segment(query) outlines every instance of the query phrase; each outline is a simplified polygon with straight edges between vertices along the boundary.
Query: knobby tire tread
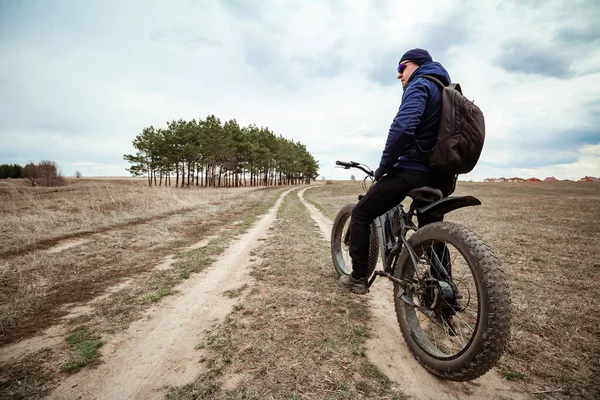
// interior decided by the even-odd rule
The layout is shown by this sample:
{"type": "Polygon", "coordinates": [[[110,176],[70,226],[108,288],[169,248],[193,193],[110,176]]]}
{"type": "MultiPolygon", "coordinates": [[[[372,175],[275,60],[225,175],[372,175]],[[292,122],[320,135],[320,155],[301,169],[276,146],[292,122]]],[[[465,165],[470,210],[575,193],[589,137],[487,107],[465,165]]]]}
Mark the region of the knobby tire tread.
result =
{"type": "MultiPolygon", "coordinates": [[[[341,241],[336,240],[338,232],[338,230],[343,229],[347,219],[351,218],[351,214],[355,204],[351,203],[341,208],[335,219],[332,227],[331,240],[332,259],[337,273],[342,276],[341,269],[337,264],[335,252],[340,251],[341,241]]],[[[367,273],[367,277],[371,276],[375,270],[379,255],[379,242],[374,225],[371,225],[371,230],[369,250],[369,256],[367,273]]]]}
{"type": "MultiPolygon", "coordinates": [[[[396,312],[401,330],[411,352],[426,369],[435,375],[444,379],[455,381],[466,381],[475,379],[485,374],[496,364],[506,348],[509,336],[510,318],[510,295],[503,271],[494,253],[483,241],[479,236],[464,226],[449,222],[437,222],[425,226],[417,231],[409,241],[413,247],[426,240],[439,237],[439,232],[444,232],[454,238],[458,242],[462,241],[468,247],[470,255],[481,273],[482,284],[487,293],[487,323],[483,330],[478,329],[477,335],[482,337],[481,345],[475,356],[459,369],[450,371],[432,367],[416,353],[414,347],[418,347],[407,330],[402,328],[400,312],[396,305],[396,312]]],[[[396,277],[401,276],[402,265],[411,259],[405,254],[400,256],[396,277]]],[[[481,315],[479,319],[485,319],[481,315]]]]}

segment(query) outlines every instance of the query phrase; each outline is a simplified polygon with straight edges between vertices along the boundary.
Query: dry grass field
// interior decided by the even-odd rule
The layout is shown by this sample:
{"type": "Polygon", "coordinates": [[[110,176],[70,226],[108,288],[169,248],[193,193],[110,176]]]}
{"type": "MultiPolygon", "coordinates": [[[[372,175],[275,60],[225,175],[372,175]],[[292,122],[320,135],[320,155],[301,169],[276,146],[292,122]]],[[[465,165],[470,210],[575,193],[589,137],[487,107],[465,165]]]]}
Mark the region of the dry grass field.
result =
{"type": "MultiPolygon", "coordinates": [[[[481,200],[482,206],[461,209],[447,215],[446,220],[463,224],[478,233],[495,252],[503,266],[510,285],[513,311],[510,346],[499,367],[506,379],[523,382],[532,392],[539,392],[539,398],[552,398],[563,396],[570,398],[599,398],[600,394],[600,262],[597,255],[600,244],[600,185],[592,183],[561,182],[553,183],[471,183],[459,182],[455,195],[473,195],[481,200]]],[[[305,197],[332,219],[344,204],[356,202],[356,196],[362,192],[361,182],[346,182],[308,190],[305,197]]]]}
{"type": "MultiPolygon", "coordinates": [[[[101,352],[116,334],[126,331],[133,323],[149,317],[144,312],[179,292],[182,283],[194,274],[207,271],[287,188],[208,189],[148,188],[144,180],[69,179],[69,185],[61,188],[27,188],[21,181],[0,182],[0,398],[40,398],[78,371],[107,362],[101,352]]],[[[224,291],[215,303],[237,302],[229,316],[205,332],[198,332],[198,345],[190,350],[197,378],[182,386],[174,384],[163,394],[172,399],[221,398],[325,398],[337,399],[370,398],[408,398],[367,356],[366,341],[373,335],[368,297],[350,296],[336,285],[328,244],[294,191],[285,198],[272,225],[260,233],[260,245],[251,251],[248,260],[251,280],[230,279],[240,287],[224,291]]],[[[599,262],[596,257],[600,235],[600,185],[580,183],[497,184],[460,183],[455,195],[469,194],[478,197],[483,205],[454,211],[446,218],[472,228],[494,249],[508,277],[512,296],[513,318],[510,344],[498,367],[503,379],[540,399],[597,398],[600,367],[599,262]]],[[[332,220],[343,205],[354,201],[362,191],[360,182],[319,182],[303,196],[332,220]]]]}
{"type": "Polygon", "coordinates": [[[0,345],[32,335],[49,326],[67,312],[62,306],[92,299],[111,286],[148,271],[163,257],[224,229],[233,229],[244,218],[254,213],[264,203],[274,200],[273,189],[182,189],[158,187],[149,188],[144,180],[118,180],[78,179],[70,181],[70,185],[58,188],[28,188],[18,181],[6,182],[0,188],[0,258],[0,345]]]}
{"type": "Polygon", "coordinates": [[[5,181],[0,184],[2,227],[0,234],[0,256],[19,254],[25,251],[50,247],[56,243],[72,237],[83,237],[89,234],[124,226],[137,224],[178,213],[183,213],[204,205],[210,207],[224,198],[234,196],[240,192],[229,189],[218,189],[205,191],[159,187],[149,189],[145,179],[69,179],[67,186],[50,188],[25,186],[25,182],[21,180],[5,181]]]}

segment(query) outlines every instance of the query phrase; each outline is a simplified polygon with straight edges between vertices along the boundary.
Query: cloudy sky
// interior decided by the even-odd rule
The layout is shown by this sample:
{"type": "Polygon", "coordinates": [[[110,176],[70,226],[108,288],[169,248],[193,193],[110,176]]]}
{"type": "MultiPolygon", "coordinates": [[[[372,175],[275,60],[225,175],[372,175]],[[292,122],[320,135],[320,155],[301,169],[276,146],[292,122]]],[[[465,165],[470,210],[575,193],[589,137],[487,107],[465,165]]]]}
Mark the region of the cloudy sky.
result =
{"type": "Polygon", "coordinates": [[[348,179],[351,172],[334,168],[334,160],[356,160],[377,167],[391,121],[399,106],[403,89],[394,72],[400,57],[408,48],[423,47],[447,68],[453,81],[461,83],[464,94],[481,107],[486,117],[486,144],[477,168],[463,179],[509,176],[573,179],[588,175],[600,176],[600,2],[596,0],[541,1],[535,0],[502,1],[296,0],[103,1],[0,0],[0,163],[24,163],[49,159],[57,162],[67,177],[79,170],[85,176],[127,176],[123,154],[134,152],[130,142],[147,126],[166,127],[166,121],[182,118],[188,120],[214,114],[223,120],[235,119],[242,125],[255,124],[305,144],[320,164],[320,174],[330,179],[348,179]]]}

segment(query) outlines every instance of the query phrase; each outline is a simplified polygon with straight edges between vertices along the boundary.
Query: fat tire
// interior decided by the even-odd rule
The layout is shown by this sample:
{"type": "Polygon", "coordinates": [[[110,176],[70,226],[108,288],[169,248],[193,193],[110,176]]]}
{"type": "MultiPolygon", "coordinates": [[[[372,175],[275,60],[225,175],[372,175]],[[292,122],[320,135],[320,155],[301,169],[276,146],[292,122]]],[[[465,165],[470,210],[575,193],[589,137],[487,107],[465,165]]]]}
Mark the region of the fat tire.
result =
{"type": "MultiPolygon", "coordinates": [[[[425,226],[414,233],[409,242],[413,249],[417,249],[420,244],[434,239],[452,244],[466,260],[476,281],[480,307],[477,325],[472,340],[459,356],[450,360],[437,358],[424,351],[413,338],[405,312],[407,305],[397,297],[399,285],[394,283],[394,302],[399,325],[409,349],[422,366],[438,377],[453,381],[468,381],[482,376],[494,366],[506,348],[508,342],[510,325],[510,296],[509,289],[499,262],[493,252],[479,236],[464,226],[448,222],[437,222],[425,226]]],[[[403,249],[398,261],[395,276],[402,280],[406,267],[412,269],[412,265],[407,251],[403,249]]]]}
{"type": "MultiPolygon", "coordinates": [[[[343,232],[343,228],[346,222],[351,216],[355,204],[351,203],[344,206],[338,213],[333,223],[331,235],[331,253],[334,266],[338,276],[347,275],[345,266],[340,264],[344,261],[341,259],[342,244],[342,240],[341,236],[343,232]]],[[[374,225],[371,225],[371,230],[369,252],[369,257],[367,273],[367,279],[373,274],[378,260],[379,252],[379,242],[374,225]]]]}

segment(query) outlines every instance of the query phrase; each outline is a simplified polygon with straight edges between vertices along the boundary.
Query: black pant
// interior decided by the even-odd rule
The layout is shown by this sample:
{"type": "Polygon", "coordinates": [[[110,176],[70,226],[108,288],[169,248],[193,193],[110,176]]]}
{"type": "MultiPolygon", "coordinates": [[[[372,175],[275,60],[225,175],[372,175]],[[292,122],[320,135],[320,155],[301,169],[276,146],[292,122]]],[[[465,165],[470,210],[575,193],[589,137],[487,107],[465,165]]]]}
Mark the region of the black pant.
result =
{"type": "MultiPolygon", "coordinates": [[[[454,177],[442,176],[437,173],[406,169],[401,169],[390,173],[379,182],[373,185],[366,194],[353,209],[350,227],[350,254],[353,265],[353,278],[358,279],[366,276],[368,268],[368,263],[370,236],[370,226],[374,219],[382,215],[400,203],[412,189],[424,186],[430,186],[440,188],[446,197],[453,191],[454,177]]],[[[422,217],[419,221],[419,226],[442,220],[429,218],[425,221],[422,217]]]]}

